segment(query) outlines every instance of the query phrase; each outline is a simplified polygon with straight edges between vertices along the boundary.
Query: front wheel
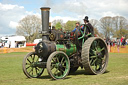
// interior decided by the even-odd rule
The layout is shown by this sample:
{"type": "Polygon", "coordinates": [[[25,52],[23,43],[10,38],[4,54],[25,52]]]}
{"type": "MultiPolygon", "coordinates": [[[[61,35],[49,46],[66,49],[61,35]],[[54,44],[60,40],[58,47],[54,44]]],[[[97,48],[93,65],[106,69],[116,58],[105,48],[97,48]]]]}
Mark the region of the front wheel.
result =
{"type": "Polygon", "coordinates": [[[40,68],[34,65],[34,64],[39,62],[39,57],[35,52],[31,52],[29,53],[24,57],[22,67],[24,74],[29,78],[35,78],[40,77],[44,70],[44,68],[40,68]]]}
{"type": "Polygon", "coordinates": [[[49,74],[52,78],[56,80],[57,79],[61,79],[65,78],[68,74],[70,69],[70,62],[68,57],[64,52],[60,51],[56,51],[52,53],[49,57],[47,61],[47,70],[49,74]]]}

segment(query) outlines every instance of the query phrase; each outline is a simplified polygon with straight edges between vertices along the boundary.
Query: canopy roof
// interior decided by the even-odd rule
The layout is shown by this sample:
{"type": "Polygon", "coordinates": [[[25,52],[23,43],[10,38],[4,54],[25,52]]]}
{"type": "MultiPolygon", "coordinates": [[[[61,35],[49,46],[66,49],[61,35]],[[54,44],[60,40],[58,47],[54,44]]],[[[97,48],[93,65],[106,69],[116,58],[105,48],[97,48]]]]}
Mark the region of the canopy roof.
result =
{"type": "Polygon", "coordinates": [[[26,41],[25,37],[23,36],[13,36],[9,37],[3,37],[0,39],[4,40],[15,41],[26,41]]]}

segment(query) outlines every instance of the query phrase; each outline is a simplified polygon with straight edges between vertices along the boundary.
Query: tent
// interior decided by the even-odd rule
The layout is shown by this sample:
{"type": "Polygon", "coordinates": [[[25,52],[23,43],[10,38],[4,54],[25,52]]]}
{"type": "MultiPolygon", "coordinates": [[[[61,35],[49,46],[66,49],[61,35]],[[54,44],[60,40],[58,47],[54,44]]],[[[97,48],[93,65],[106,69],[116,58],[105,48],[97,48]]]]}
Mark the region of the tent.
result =
{"type": "Polygon", "coordinates": [[[5,44],[4,47],[14,48],[25,47],[26,47],[26,40],[24,36],[11,36],[9,37],[4,37],[0,38],[4,41],[5,44]]]}

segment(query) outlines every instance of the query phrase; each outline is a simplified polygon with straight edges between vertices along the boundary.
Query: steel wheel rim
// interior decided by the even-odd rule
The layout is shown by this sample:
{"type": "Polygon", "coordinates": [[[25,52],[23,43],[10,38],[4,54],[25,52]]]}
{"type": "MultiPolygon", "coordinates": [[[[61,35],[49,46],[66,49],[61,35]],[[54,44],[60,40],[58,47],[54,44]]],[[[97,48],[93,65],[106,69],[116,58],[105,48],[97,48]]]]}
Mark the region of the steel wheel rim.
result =
{"type": "Polygon", "coordinates": [[[34,63],[37,63],[39,60],[38,54],[37,56],[34,52],[33,54],[28,55],[25,60],[24,65],[25,65],[24,70],[27,74],[28,75],[33,78],[39,77],[42,73],[44,69],[42,68],[41,68],[34,66],[34,63]]]}
{"type": "Polygon", "coordinates": [[[58,54],[52,57],[54,58],[51,59],[50,68],[51,68],[51,72],[54,78],[55,77],[57,79],[61,79],[62,78],[66,76],[64,75],[67,75],[69,65],[68,60],[66,56],[64,54],[60,53],[61,54],[58,54]]]}
{"type": "Polygon", "coordinates": [[[91,68],[95,73],[99,73],[103,70],[104,70],[105,67],[107,62],[107,55],[105,55],[107,52],[106,46],[102,40],[98,39],[97,39],[95,40],[94,40],[90,47],[89,54],[89,63],[91,67],[91,68]]]}

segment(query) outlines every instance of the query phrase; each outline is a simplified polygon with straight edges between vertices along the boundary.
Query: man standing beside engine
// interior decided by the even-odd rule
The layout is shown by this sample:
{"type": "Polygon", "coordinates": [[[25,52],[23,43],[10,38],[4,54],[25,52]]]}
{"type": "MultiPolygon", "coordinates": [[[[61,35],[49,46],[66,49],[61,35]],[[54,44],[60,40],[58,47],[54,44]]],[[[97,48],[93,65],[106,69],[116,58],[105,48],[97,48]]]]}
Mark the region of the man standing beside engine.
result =
{"type": "Polygon", "coordinates": [[[76,28],[75,26],[74,30],[72,30],[73,34],[79,26],[81,24],[78,22],[74,23],[76,24],[76,28]]]}

